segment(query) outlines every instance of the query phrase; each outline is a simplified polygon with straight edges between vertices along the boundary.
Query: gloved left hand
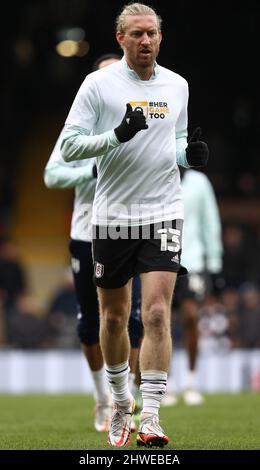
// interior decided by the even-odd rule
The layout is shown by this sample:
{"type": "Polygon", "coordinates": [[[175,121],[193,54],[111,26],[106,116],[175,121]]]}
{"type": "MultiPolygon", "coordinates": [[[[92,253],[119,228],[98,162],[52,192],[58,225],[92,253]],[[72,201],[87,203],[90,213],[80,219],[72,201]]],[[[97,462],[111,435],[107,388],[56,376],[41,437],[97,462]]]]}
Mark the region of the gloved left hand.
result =
{"type": "Polygon", "coordinates": [[[193,133],[191,137],[188,142],[188,145],[186,149],[186,157],[188,164],[192,167],[202,167],[206,165],[208,160],[209,155],[209,151],[208,147],[206,143],[200,140],[201,132],[202,132],[200,127],[197,127],[193,133]]]}

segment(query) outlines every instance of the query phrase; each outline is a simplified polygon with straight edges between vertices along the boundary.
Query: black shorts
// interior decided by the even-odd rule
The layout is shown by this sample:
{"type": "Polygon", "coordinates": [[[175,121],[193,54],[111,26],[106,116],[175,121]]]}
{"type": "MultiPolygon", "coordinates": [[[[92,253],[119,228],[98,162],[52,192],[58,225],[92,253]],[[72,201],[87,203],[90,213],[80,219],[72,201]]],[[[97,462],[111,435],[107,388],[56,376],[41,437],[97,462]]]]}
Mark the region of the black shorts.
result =
{"type": "Polygon", "coordinates": [[[90,242],[71,239],[69,247],[72,258],[71,260],[78,307],[78,313],[77,317],[78,321],[77,328],[77,332],[81,342],[90,346],[99,343],[99,308],[96,287],[93,281],[93,276],[94,272],[93,268],[92,251],[92,247],[90,242]]]}
{"type": "Polygon", "coordinates": [[[93,227],[93,249],[94,273],[97,286],[105,288],[119,288],[125,285],[129,279],[138,274],[155,271],[162,271],[175,272],[179,275],[187,274],[187,270],[180,263],[183,220],[179,220],[167,221],[145,226],[133,227],[120,227],[117,232],[117,227],[109,227],[97,226],[93,227]]]}
{"type": "Polygon", "coordinates": [[[198,273],[189,273],[189,275],[178,279],[177,280],[174,293],[173,304],[175,307],[179,307],[182,301],[186,299],[193,299],[198,302],[202,302],[205,298],[205,297],[210,291],[210,279],[208,274],[204,272],[198,273]]]}

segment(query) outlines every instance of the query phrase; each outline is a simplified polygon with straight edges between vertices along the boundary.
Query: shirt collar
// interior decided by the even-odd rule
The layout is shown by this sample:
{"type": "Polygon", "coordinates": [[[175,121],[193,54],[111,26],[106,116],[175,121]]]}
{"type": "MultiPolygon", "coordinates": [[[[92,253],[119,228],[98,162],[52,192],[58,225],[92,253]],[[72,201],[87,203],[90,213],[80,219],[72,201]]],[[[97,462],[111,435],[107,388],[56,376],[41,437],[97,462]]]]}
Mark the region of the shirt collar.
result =
{"type": "MultiPolygon", "coordinates": [[[[126,61],[125,57],[123,57],[122,60],[124,67],[128,75],[129,76],[133,79],[142,81],[138,75],[134,70],[129,67],[126,61]]],[[[149,80],[147,81],[151,81],[155,79],[159,73],[159,68],[157,63],[155,61],[154,65],[153,72],[149,80]]]]}

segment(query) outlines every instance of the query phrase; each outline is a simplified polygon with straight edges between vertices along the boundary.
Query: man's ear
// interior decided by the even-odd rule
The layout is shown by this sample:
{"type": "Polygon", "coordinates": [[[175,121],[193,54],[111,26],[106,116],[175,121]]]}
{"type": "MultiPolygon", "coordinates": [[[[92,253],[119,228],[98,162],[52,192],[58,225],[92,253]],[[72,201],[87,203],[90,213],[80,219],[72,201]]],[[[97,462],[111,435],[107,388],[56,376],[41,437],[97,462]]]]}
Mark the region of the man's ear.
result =
{"type": "Polygon", "coordinates": [[[122,49],[123,49],[124,35],[122,32],[116,32],[116,37],[117,41],[122,49]]]}

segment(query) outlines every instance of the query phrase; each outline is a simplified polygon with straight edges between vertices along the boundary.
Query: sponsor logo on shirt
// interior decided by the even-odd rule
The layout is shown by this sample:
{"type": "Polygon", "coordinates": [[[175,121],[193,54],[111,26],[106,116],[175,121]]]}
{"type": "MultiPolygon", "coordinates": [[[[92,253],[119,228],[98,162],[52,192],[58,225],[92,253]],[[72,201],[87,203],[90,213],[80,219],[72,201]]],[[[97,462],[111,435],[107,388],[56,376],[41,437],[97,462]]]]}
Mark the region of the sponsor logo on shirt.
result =
{"type": "Polygon", "coordinates": [[[133,110],[142,110],[146,118],[155,119],[164,119],[169,112],[170,112],[167,102],[159,101],[154,102],[150,101],[151,102],[145,101],[130,101],[131,107],[132,105],[133,110]]]}

